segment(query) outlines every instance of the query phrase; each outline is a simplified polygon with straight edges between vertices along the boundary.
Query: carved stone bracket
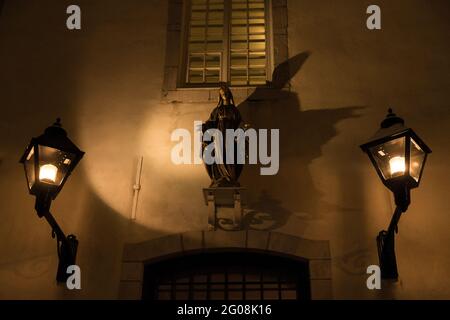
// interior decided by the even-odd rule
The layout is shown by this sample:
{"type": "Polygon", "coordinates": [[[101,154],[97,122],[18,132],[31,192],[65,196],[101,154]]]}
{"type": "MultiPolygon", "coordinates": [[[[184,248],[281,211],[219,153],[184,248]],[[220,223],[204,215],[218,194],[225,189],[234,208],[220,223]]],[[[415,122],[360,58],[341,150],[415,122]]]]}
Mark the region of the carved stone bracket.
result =
{"type": "Polygon", "coordinates": [[[226,210],[231,208],[233,213],[231,218],[233,223],[232,230],[242,230],[243,210],[246,204],[246,188],[236,187],[218,187],[216,188],[204,188],[203,192],[205,203],[208,208],[208,226],[209,230],[216,230],[218,218],[218,214],[221,210],[225,212],[226,210]]]}

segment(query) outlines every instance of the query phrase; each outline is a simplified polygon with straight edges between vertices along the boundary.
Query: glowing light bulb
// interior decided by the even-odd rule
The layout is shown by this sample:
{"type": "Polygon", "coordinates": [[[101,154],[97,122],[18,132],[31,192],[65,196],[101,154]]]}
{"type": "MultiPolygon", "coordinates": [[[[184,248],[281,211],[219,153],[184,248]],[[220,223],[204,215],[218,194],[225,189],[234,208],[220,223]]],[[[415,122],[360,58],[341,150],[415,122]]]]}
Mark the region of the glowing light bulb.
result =
{"type": "Polygon", "coordinates": [[[59,169],[55,166],[51,164],[47,164],[40,167],[39,176],[39,180],[43,182],[50,183],[55,183],[58,170],[59,169]]]}
{"type": "Polygon", "coordinates": [[[390,167],[391,175],[400,175],[404,174],[405,170],[405,158],[400,156],[398,156],[390,159],[389,162],[390,167]]]}

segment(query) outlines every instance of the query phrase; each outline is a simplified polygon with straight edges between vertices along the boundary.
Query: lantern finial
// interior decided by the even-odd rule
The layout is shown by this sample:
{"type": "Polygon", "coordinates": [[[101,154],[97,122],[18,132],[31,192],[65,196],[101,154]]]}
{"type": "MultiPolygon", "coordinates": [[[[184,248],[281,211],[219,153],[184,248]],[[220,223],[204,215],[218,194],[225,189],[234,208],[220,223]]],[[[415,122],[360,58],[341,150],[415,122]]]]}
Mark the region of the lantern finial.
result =
{"type": "Polygon", "coordinates": [[[49,127],[45,130],[45,134],[49,135],[50,136],[67,136],[67,132],[62,128],[61,120],[62,119],[58,117],[54,123],[49,127]]]}
{"type": "Polygon", "coordinates": [[[404,120],[396,115],[397,114],[393,113],[393,109],[391,108],[388,109],[388,114],[381,124],[381,128],[388,128],[396,124],[399,124],[404,125],[404,120]]]}

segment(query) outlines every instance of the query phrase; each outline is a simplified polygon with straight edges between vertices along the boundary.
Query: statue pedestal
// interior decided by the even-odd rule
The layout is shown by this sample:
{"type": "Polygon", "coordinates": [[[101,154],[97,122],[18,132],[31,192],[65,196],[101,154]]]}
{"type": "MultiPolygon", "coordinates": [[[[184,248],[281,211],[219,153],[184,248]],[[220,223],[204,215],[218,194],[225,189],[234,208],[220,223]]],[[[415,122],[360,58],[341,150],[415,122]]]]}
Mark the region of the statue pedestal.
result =
{"type": "Polygon", "coordinates": [[[238,230],[242,229],[243,208],[246,204],[246,189],[239,187],[215,187],[211,188],[204,188],[203,192],[205,203],[208,207],[208,226],[209,230],[216,230],[218,214],[222,208],[224,212],[232,209],[232,221],[233,223],[232,230],[238,230]]]}

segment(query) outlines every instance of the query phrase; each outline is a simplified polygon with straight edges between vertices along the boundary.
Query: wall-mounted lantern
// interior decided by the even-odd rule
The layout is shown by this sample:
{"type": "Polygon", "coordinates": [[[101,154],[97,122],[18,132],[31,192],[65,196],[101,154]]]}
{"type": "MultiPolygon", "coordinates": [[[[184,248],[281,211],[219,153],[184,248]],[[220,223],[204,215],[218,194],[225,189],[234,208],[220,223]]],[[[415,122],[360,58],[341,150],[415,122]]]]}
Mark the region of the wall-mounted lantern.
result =
{"type": "Polygon", "coordinates": [[[61,190],[71,173],[85,153],[79,149],[67,136],[66,132],[61,126],[59,117],[56,122],[45,130],[44,134],[32,139],[20,160],[24,166],[29,192],[36,197],[35,209],[39,217],[45,217],[52,228],[52,237],[57,237],[57,246],[59,261],[57,276],[57,282],[65,282],[67,278],[66,270],[69,265],[75,264],[78,242],[74,235],[69,235],[67,238],[50,212],[51,201],[54,200],[61,190]]]}
{"type": "Polygon", "coordinates": [[[419,186],[427,157],[431,150],[419,137],[411,128],[405,127],[404,120],[396,116],[390,108],[387,117],[381,122],[381,127],[370,140],[369,142],[361,146],[362,150],[367,153],[371,161],[384,185],[392,191],[394,195],[396,207],[392,220],[387,231],[381,231],[377,237],[378,253],[382,277],[386,279],[398,279],[397,267],[395,254],[394,233],[399,231],[397,227],[401,214],[407,210],[410,203],[410,190],[419,186]]]}

